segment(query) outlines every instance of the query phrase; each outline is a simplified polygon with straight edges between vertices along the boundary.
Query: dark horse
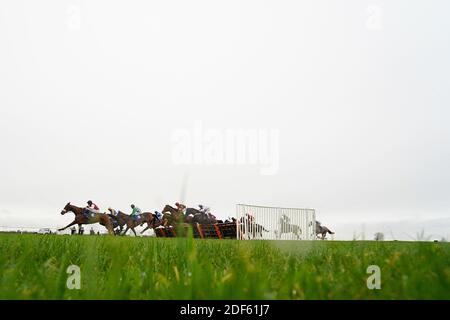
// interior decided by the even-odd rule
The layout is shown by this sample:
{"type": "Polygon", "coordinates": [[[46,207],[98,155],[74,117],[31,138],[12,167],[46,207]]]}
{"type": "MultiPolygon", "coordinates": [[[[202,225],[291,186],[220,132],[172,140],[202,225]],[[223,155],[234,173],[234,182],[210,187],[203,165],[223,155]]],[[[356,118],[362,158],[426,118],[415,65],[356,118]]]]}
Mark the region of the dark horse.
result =
{"type": "Polygon", "coordinates": [[[109,234],[114,234],[113,225],[111,219],[107,214],[103,213],[96,213],[92,216],[87,217],[84,213],[85,208],[79,207],[72,205],[69,201],[61,212],[62,216],[63,215],[68,212],[72,212],[76,215],[74,221],[69,224],[65,227],[57,230],[61,231],[73,225],[78,224],[79,228],[84,224],[88,224],[99,223],[107,228],[109,234]]]}
{"type": "Polygon", "coordinates": [[[316,231],[316,236],[321,239],[324,240],[326,237],[327,233],[331,234],[335,234],[330,229],[325,226],[322,226],[320,222],[318,221],[316,221],[316,228],[315,233],[316,231]],[[319,237],[319,233],[322,236],[320,237],[319,237]]]}
{"type": "Polygon", "coordinates": [[[214,224],[220,222],[214,218],[214,217],[202,212],[198,212],[193,216],[188,216],[187,221],[193,224],[197,223],[200,224],[214,224]]]}
{"type": "Polygon", "coordinates": [[[154,219],[156,219],[153,213],[149,212],[146,212],[142,213],[138,219],[135,219],[129,215],[119,211],[117,215],[118,219],[124,221],[126,225],[126,230],[121,234],[125,235],[130,228],[133,232],[136,237],[137,235],[135,229],[136,226],[142,225],[147,222],[147,226],[144,230],[144,231],[151,227],[153,227],[154,223],[154,219]]]}

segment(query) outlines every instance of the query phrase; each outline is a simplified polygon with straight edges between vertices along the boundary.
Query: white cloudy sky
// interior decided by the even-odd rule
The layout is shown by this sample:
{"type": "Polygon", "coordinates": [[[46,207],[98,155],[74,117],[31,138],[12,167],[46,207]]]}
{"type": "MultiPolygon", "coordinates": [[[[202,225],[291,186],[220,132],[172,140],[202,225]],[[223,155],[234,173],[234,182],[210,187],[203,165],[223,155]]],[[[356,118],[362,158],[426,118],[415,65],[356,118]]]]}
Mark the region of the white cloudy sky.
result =
{"type": "Polygon", "coordinates": [[[43,225],[60,226],[70,223],[70,217],[60,217],[59,212],[67,201],[82,205],[88,198],[98,203],[103,209],[110,205],[126,211],[133,202],[145,210],[155,210],[180,199],[184,180],[186,188],[185,200],[190,206],[206,203],[220,216],[232,216],[236,203],[316,208],[319,220],[331,226],[346,223],[375,223],[384,221],[450,218],[450,109],[450,25],[448,1],[365,1],[321,0],[299,1],[173,1],[59,1],[3,0],[0,6],[0,225],[27,226],[43,225]],[[262,175],[256,165],[176,165],[172,159],[174,131],[181,129],[193,130],[195,122],[201,122],[205,130],[274,129],[279,131],[279,168],[275,175],[262,175]]]}

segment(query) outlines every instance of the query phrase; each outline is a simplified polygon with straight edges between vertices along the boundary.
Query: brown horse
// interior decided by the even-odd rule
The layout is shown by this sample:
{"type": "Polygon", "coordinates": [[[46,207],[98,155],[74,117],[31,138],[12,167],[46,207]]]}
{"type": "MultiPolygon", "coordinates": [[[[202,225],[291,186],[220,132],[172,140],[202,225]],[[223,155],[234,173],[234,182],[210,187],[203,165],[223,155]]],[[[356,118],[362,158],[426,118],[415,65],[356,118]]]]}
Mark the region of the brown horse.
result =
{"type": "Polygon", "coordinates": [[[164,226],[182,223],[184,222],[193,224],[197,223],[202,224],[212,224],[217,222],[215,218],[211,217],[197,209],[193,208],[187,208],[183,205],[184,210],[180,210],[169,205],[167,205],[163,208],[163,212],[162,225],[164,226]]]}
{"type": "Polygon", "coordinates": [[[119,217],[117,216],[119,215],[108,214],[109,218],[110,217],[113,224],[113,227],[115,231],[115,235],[119,235],[122,233],[123,229],[123,227],[126,223],[126,221],[119,217]]]}
{"type": "Polygon", "coordinates": [[[147,227],[143,230],[146,230],[151,227],[153,227],[155,217],[154,217],[153,213],[149,212],[146,212],[142,213],[138,219],[135,219],[129,215],[119,211],[117,217],[118,215],[118,218],[124,221],[127,227],[126,228],[122,235],[125,235],[130,228],[133,232],[136,237],[137,235],[134,227],[141,226],[145,223],[147,223],[147,227]]]}
{"type": "Polygon", "coordinates": [[[69,224],[65,227],[57,230],[61,231],[73,225],[78,224],[79,228],[84,224],[88,224],[99,223],[107,228],[109,234],[114,234],[113,225],[111,219],[107,214],[103,213],[96,213],[92,216],[88,217],[83,214],[85,208],[79,207],[72,205],[69,201],[61,212],[61,216],[68,212],[72,212],[76,215],[74,221],[69,224]]]}
{"type": "Polygon", "coordinates": [[[184,218],[183,212],[169,205],[166,205],[161,212],[163,213],[162,222],[163,227],[167,226],[180,223],[183,222],[184,218]]]}
{"type": "Polygon", "coordinates": [[[163,223],[163,219],[159,220],[157,219],[155,214],[152,214],[153,218],[151,223],[147,223],[147,226],[139,233],[142,234],[147,230],[151,228],[155,229],[157,227],[162,225],[163,223]]]}

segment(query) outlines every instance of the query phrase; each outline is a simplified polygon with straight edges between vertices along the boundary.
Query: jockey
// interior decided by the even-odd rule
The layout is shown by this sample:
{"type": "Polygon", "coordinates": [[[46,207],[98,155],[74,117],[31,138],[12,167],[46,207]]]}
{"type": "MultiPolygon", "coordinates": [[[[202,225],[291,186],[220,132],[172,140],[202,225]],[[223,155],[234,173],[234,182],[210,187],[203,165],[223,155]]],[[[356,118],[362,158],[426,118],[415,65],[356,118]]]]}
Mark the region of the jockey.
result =
{"type": "Polygon", "coordinates": [[[183,211],[187,208],[186,207],[185,205],[178,202],[176,202],[175,205],[179,211],[183,211]]]}
{"type": "Polygon", "coordinates": [[[108,210],[112,216],[116,216],[118,215],[118,211],[117,211],[114,209],[110,207],[109,206],[108,210]]]}
{"type": "Polygon", "coordinates": [[[85,208],[85,213],[87,213],[93,216],[94,214],[99,213],[100,213],[99,208],[96,204],[91,201],[93,200],[88,200],[87,202],[88,206],[86,207],[85,208]]]}
{"type": "Polygon", "coordinates": [[[182,213],[184,216],[186,213],[186,211],[187,207],[185,205],[178,202],[176,202],[175,205],[177,207],[178,211],[182,213]]]}
{"type": "Polygon", "coordinates": [[[163,215],[163,214],[157,211],[155,211],[155,215],[158,220],[161,220],[163,215]]]}
{"type": "Polygon", "coordinates": [[[92,211],[98,211],[100,210],[98,206],[94,203],[93,204],[92,200],[88,200],[90,201],[87,201],[88,206],[86,207],[92,211]]]}
{"type": "Polygon", "coordinates": [[[132,212],[130,216],[135,220],[137,220],[141,214],[142,213],[140,208],[136,207],[134,204],[131,204],[132,212]]]}
{"type": "Polygon", "coordinates": [[[201,213],[207,217],[211,218],[211,215],[210,208],[205,206],[201,204],[197,205],[199,206],[200,210],[199,210],[201,213]]]}

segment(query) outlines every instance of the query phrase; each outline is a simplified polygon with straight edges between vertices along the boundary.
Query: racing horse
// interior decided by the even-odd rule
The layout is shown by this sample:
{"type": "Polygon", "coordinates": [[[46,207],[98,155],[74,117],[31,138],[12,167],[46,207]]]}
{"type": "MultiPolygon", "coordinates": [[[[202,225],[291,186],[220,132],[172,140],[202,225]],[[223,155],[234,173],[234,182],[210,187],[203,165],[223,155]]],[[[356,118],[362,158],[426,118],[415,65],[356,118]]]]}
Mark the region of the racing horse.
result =
{"type": "Polygon", "coordinates": [[[84,214],[85,208],[75,206],[68,202],[61,212],[61,216],[67,213],[67,212],[71,212],[75,214],[75,220],[69,224],[65,227],[58,229],[58,231],[62,231],[73,225],[78,224],[79,228],[84,224],[88,224],[99,223],[107,228],[109,234],[114,235],[113,224],[110,217],[105,213],[94,213],[89,216],[84,214]]]}
{"type": "Polygon", "coordinates": [[[151,228],[155,229],[163,224],[163,220],[162,216],[161,219],[158,219],[155,214],[151,214],[153,215],[153,219],[151,223],[152,224],[148,223],[147,222],[147,226],[139,233],[142,234],[147,230],[151,228]]]}
{"type": "Polygon", "coordinates": [[[197,223],[200,224],[214,224],[219,222],[212,214],[208,215],[207,213],[201,212],[199,210],[199,212],[195,214],[192,217],[192,214],[190,215],[186,218],[186,222],[189,222],[193,224],[197,223]]]}
{"type": "Polygon", "coordinates": [[[141,226],[145,223],[147,223],[147,228],[144,230],[146,230],[152,226],[154,222],[153,220],[155,219],[154,214],[150,212],[145,212],[140,214],[138,219],[134,219],[131,215],[126,214],[120,211],[118,211],[117,218],[125,222],[126,226],[126,228],[122,235],[125,235],[130,228],[133,232],[136,237],[137,235],[134,227],[141,226]]]}
{"type": "Polygon", "coordinates": [[[161,212],[163,213],[162,221],[162,225],[165,226],[182,223],[183,222],[192,222],[193,218],[197,215],[201,214],[203,213],[199,210],[194,208],[187,208],[184,210],[180,210],[171,206],[167,204],[163,209],[161,212]]]}
{"type": "Polygon", "coordinates": [[[165,227],[170,225],[177,224],[183,222],[184,218],[183,212],[167,204],[163,209],[161,212],[163,213],[162,221],[161,225],[165,227]]]}
{"type": "Polygon", "coordinates": [[[117,215],[109,214],[107,215],[112,219],[113,227],[115,235],[119,235],[122,233],[123,229],[123,227],[126,223],[126,221],[122,218],[117,215]]]}
{"type": "Polygon", "coordinates": [[[293,224],[290,223],[290,219],[287,215],[283,214],[281,218],[279,220],[279,230],[276,230],[275,233],[276,237],[279,239],[283,233],[291,233],[296,236],[297,240],[299,240],[302,233],[300,226],[293,224]]]}
{"type": "Polygon", "coordinates": [[[333,232],[325,226],[322,226],[320,222],[318,221],[316,221],[316,226],[315,230],[317,238],[319,238],[323,240],[325,239],[327,233],[332,234],[334,234],[334,232],[333,232]],[[318,236],[321,235],[321,237],[318,236]]]}

